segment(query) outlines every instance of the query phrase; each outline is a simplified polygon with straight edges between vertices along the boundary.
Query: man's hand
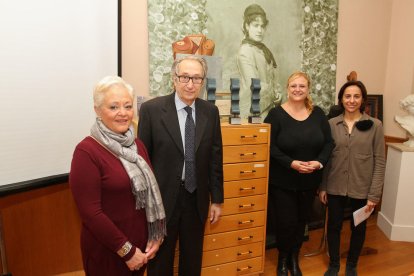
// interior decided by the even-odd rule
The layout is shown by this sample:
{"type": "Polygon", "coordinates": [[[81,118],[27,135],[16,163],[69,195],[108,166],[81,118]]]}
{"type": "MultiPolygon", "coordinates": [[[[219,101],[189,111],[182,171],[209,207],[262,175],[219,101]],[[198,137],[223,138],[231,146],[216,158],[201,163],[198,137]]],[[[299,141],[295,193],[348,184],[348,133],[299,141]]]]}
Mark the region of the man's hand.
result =
{"type": "Polygon", "coordinates": [[[218,221],[221,214],[221,204],[213,203],[212,203],[210,207],[210,223],[213,224],[217,222],[218,221]]]}

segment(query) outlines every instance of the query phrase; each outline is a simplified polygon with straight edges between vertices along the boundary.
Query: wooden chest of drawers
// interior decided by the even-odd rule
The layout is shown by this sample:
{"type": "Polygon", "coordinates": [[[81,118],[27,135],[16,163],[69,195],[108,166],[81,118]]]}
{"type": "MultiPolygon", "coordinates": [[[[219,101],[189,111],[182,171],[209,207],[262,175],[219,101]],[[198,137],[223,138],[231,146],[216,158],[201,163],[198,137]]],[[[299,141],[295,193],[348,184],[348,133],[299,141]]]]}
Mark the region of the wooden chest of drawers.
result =
{"type": "Polygon", "coordinates": [[[269,158],[270,126],[266,124],[256,124],[234,125],[222,124],[224,184],[224,201],[221,220],[217,223],[212,225],[207,222],[205,231],[202,276],[237,275],[256,275],[263,272],[264,265],[267,201],[268,163],[269,158]]]}

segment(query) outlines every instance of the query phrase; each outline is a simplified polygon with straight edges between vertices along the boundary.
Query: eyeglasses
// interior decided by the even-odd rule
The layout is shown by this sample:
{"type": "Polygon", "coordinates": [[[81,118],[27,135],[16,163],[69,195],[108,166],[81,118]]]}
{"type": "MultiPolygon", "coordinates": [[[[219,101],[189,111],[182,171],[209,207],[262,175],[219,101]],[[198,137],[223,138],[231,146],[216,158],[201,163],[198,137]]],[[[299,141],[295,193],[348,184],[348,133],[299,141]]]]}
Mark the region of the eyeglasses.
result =
{"type": "Polygon", "coordinates": [[[185,76],[186,75],[182,76],[181,76],[177,75],[177,79],[178,77],[179,82],[184,83],[188,83],[191,79],[193,83],[194,84],[201,84],[203,82],[204,78],[203,77],[193,76],[195,77],[185,76]]]}

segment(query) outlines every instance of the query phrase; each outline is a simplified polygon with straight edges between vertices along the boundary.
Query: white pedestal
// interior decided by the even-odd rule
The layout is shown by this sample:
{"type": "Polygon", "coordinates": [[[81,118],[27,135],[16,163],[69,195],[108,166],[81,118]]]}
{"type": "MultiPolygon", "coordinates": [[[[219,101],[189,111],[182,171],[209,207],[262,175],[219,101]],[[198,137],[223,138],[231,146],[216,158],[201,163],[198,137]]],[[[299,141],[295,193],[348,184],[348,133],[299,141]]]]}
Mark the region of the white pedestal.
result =
{"type": "Polygon", "coordinates": [[[390,240],[399,241],[407,241],[414,242],[414,148],[408,147],[399,143],[388,143],[388,149],[385,179],[381,206],[381,210],[378,215],[377,223],[380,228],[390,240]]]}

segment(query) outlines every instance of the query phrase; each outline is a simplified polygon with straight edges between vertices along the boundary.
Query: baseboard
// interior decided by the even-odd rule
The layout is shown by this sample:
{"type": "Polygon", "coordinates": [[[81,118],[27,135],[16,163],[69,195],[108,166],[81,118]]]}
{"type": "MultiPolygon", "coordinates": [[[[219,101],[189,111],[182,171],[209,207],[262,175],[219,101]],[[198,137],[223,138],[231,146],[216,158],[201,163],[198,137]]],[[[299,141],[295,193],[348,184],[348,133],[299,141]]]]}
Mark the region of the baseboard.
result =
{"type": "Polygon", "coordinates": [[[414,226],[406,225],[398,225],[392,224],[392,222],[381,212],[379,212],[378,215],[377,220],[377,224],[378,226],[381,230],[389,239],[393,241],[397,241],[414,242],[414,226]]]}

